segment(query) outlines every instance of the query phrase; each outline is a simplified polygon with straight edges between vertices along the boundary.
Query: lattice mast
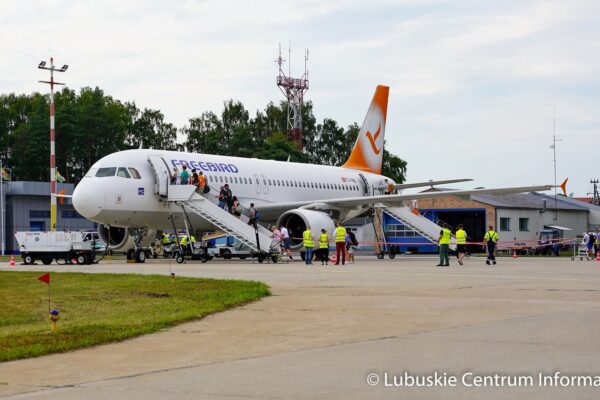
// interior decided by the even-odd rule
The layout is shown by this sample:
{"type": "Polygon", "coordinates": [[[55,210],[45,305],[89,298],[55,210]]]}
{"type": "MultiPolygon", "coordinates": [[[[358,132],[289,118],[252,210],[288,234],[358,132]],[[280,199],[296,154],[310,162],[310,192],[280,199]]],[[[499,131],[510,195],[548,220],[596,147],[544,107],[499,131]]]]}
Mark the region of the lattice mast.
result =
{"type": "Polygon", "coordinates": [[[304,95],[309,87],[307,63],[309,54],[308,49],[305,49],[304,64],[305,68],[304,75],[299,79],[291,77],[291,45],[288,51],[288,71],[287,76],[284,70],[284,64],[286,60],[282,58],[281,43],[279,46],[279,56],[276,61],[279,67],[279,74],[277,77],[277,85],[286,98],[287,102],[287,135],[288,139],[296,142],[300,149],[302,146],[302,111],[304,95]]]}

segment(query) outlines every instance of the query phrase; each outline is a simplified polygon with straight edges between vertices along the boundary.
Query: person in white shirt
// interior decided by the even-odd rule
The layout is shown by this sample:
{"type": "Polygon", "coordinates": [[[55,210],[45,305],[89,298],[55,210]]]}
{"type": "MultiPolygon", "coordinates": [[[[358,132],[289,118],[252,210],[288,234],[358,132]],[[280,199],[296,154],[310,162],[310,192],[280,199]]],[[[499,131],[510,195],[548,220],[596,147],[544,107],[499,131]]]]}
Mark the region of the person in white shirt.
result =
{"type": "Polygon", "coordinates": [[[283,246],[290,260],[292,260],[293,259],[291,249],[291,240],[288,229],[284,226],[282,225],[280,228],[281,237],[283,238],[283,246]]]}

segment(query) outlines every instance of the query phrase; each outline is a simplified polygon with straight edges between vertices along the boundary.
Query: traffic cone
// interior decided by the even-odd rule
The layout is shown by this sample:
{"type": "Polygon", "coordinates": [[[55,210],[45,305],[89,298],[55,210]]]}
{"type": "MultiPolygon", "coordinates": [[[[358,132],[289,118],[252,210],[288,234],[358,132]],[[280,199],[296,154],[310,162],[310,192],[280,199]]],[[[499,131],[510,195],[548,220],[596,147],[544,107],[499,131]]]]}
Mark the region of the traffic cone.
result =
{"type": "Polygon", "coordinates": [[[517,255],[516,250],[513,250],[513,254],[512,257],[513,259],[517,259],[518,258],[517,255]]]}
{"type": "Polygon", "coordinates": [[[335,254],[333,255],[329,258],[329,261],[335,264],[337,261],[337,257],[335,254]]]}
{"type": "Polygon", "coordinates": [[[12,266],[16,266],[14,256],[15,255],[11,255],[10,260],[10,264],[8,265],[12,266]]]}
{"type": "Polygon", "coordinates": [[[596,254],[596,258],[595,261],[599,261],[600,263],[600,252],[599,250],[596,254]]]}

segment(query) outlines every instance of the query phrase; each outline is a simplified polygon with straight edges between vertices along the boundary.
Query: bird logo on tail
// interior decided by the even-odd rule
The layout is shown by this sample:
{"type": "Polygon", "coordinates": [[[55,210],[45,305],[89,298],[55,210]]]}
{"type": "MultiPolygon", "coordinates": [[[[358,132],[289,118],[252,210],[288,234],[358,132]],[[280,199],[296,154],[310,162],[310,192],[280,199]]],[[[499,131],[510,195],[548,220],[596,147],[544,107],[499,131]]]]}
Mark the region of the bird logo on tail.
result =
{"type": "Polygon", "coordinates": [[[360,170],[377,174],[381,174],[385,128],[387,112],[387,107],[389,91],[389,86],[378,85],[353,149],[347,161],[342,167],[352,169],[360,170]]]}

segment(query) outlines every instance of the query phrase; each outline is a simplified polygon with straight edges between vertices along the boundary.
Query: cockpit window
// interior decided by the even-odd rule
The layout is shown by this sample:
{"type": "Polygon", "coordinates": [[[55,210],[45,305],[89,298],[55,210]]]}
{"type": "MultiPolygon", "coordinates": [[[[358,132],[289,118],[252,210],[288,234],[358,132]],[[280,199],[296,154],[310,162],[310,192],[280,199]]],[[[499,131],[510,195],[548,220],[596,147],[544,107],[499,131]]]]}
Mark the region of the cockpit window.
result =
{"type": "Polygon", "coordinates": [[[91,177],[95,176],[98,170],[98,168],[92,168],[86,173],[85,177],[91,177]]]}
{"type": "Polygon", "coordinates": [[[141,179],[141,177],[138,171],[134,168],[129,168],[129,172],[130,172],[132,178],[135,179],[141,179]]]}
{"type": "Polygon", "coordinates": [[[125,178],[130,178],[130,175],[126,168],[122,167],[119,167],[117,172],[117,176],[125,178]]]}
{"type": "Polygon", "coordinates": [[[95,176],[98,177],[110,177],[115,175],[117,168],[115,167],[107,167],[105,168],[99,168],[98,171],[95,176]]]}

